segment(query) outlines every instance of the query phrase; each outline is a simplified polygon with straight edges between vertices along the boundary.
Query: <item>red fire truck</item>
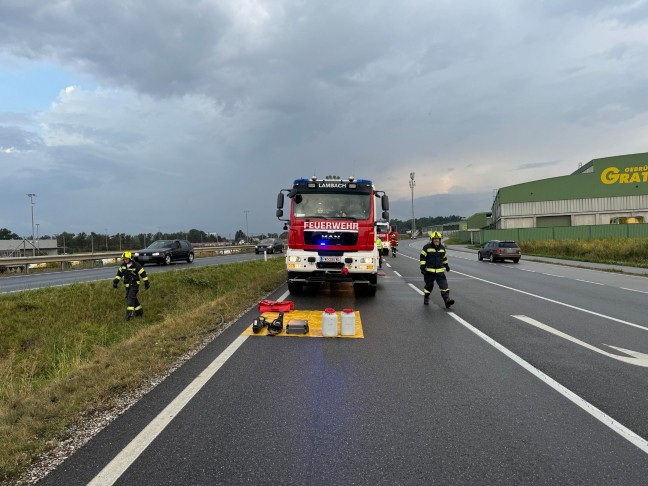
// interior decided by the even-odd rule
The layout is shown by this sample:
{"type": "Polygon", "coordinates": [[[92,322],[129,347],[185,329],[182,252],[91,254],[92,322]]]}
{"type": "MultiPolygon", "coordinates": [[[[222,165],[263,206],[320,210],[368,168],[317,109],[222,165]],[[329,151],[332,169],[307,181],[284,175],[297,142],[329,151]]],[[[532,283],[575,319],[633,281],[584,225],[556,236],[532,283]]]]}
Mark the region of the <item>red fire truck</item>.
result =
{"type": "Polygon", "coordinates": [[[378,251],[376,247],[376,222],[380,220],[376,214],[376,198],[381,200],[382,221],[389,219],[389,203],[387,195],[381,191],[376,191],[371,180],[351,178],[344,180],[336,176],[328,176],[323,179],[312,178],[295,180],[292,189],[281,189],[277,199],[277,218],[286,223],[285,229],[289,229],[288,244],[286,255],[289,292],[299,293],[304,285],[328,282],[353,282],[356,293],[374,295],[376,291],[378,267],[378,251]],[[290,199],[289,218],[283,219],[284,195],[290,199]]]}

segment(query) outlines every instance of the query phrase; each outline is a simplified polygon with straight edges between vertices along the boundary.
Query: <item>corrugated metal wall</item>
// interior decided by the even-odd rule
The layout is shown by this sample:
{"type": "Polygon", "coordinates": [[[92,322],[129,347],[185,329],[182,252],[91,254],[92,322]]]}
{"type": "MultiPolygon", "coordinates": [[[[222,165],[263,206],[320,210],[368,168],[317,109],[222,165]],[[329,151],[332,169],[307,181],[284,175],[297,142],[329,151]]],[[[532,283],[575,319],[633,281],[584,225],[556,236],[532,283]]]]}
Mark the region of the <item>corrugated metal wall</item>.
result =
{"type": "Polygon", "coordinates": [[[521,202],[502,204],[497,212],[497,217],[513,217],[543,215],[576,214],[579,213],[593,213],[606,211],[640,211],[648,209],[648,195],[639,195],[637,196],[607,197],[603,198],[584,199],[562,200],[530,202],[521,202]]]}
{"type": "MultiPolygon", "coordinates": [[[[476,244],[480,244],[490,240],[539,241],[546,240],[581,239],[612,238],[648,238],[648,223],[642,224],[623,224],[619,225],[613,224],[570,227],[536,228],[524,228],[493,230],[482,230],[478,232],[472,232],[472,241],[476,244]]],[[[471,242],[471,234],[467,231],[460,231],[456,233],[463,242],[471,242]]]]}

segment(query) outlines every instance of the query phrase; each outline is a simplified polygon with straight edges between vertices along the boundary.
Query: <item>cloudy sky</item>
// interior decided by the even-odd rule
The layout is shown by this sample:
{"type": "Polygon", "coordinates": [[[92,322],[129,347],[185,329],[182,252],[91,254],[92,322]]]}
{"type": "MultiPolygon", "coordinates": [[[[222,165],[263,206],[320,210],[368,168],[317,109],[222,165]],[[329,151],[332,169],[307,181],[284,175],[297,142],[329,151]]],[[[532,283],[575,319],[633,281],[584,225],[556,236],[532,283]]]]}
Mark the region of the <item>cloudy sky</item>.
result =
{"type": "Polygon", "coordinates": [[[304,0],[46,0],[0,0],[0,225],[24,236],[31,235],[31,206],[27,193],[36,193],[34,213],[40,236],[64,231],[108,233],[173,232],[195,228],[228,236],[244,226],[246,210],[250,233],[282,230],[273,213],[277,192],[299,177],[333,174],[368,178],[390,195],[393,218],[408,219],[411,214],[409,172],[416,173],[415,212],[417,216],[469,215],[490,209],[494,188],[569,173],[593,158],[648,151],[648,0],[601,0],[401,0],[308,1],[304,0]]]}

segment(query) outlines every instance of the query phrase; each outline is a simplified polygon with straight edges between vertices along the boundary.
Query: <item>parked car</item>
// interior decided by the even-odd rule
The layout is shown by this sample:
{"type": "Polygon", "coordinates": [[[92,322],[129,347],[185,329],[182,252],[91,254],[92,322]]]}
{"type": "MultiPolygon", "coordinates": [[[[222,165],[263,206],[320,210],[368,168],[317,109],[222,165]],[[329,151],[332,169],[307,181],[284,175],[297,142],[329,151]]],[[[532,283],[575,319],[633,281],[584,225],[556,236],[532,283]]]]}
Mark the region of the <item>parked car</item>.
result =
{"type": "Polygon", "coordinates": [[[478,250],[478,260],[482,261],[484,258],[488,259],[492,262],[509,259],[516,263],[518,263],[522,255],[522,251],[518,244],[514,241],[507,241],[493,240],[488,242],[478,250]]]}
{"type": "Polygon", "coordinates": [[[190,242],[186,240],[156,240],[150,244],[147,248],[133,252],[133,256],[134,260],[143,265],[147,263],[154,263],[168,265],[173,261],[185,261],[189,263],[193,262],[194,258],[194,249],[190,242]]]}
{"type": "Polygon", "coordinates": [[[274,252],[283,253],[284,245],[282,240],[275,238],[266,238],[261,241],[256,245],[255,249],[255,253],[257,254],[265,252],[270,253],[276,253],[274,252]]]}

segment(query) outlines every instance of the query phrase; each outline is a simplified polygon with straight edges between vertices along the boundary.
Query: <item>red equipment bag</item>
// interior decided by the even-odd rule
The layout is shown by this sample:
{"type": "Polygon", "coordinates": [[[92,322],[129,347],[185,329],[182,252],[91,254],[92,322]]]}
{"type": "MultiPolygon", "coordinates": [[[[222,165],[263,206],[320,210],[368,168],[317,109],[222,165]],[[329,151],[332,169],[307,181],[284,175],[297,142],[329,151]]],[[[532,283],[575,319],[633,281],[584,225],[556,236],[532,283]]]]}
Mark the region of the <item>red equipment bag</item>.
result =
{"type": "Polygon", "coordinates": [[[294,309],[294,302],[290,301],[276,301],[264,300],[258,303],[258,310],[260,313],[267,312],[286,312],[290,311],[294,309]]]}

